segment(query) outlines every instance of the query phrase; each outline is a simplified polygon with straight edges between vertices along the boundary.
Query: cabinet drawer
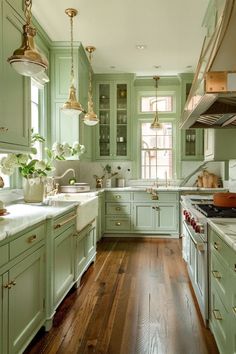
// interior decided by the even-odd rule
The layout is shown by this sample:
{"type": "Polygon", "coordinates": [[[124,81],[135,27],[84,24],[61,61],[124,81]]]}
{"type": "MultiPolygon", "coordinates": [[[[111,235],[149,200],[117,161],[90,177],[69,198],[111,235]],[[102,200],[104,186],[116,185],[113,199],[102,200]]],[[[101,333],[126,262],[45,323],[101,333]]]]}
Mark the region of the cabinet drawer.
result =
{"type": "Polygon", "coordinates": [[[145,201],[152,202],[150,201],[157,202],[177,202],[178,200],[178,193],[164,192],[156,192],[156,199],[152,194],[145,192],[134,192],[134,199],[133,197],[134,202],[147,202],[145,201]]]}
{"type": "Polygon", "coordinates": [[[223,262],[227,263],[232,271],[236,272],[236,252],[229,246],[212,230],[211,230],[210,234],[211,240],[211,244],[212,250],[223,262]]]}
{"type": "Polygon", "coordinates": [[[106,201],[119,202],[127,202],[131,200],[131,193],[123,192],[106,192],[106,201]]]}
{"type": "Polygon", "coordinates": [[[37,227],[31,230],[14,240],[15,241],[10,242],[10,259],[12,259],[20,254],[33,246],[45,238],[46,231],[45,230],[45,224],[42,224],[37,227]]]}
{"type": "Polygon", "coordinates": [[[75,211],[68,213],[56,219],[55,219],[53,227],[54,229],[54,235],[57,236],[61,233],[65,231],[67,229],[72,225],[74,224],[75,226],[76,219],[76,215],[75,211]]]}
{"type": "Polygon", "coordinates": [[[130,214],[131,210],[131,208],[130,203],[106,203],[106,214],[109,215],[117,215],[126,214],[130,214]]]}
{"type": "Polygon", "coordinates": [[[227,291],[228,273],[229,275],[228,267],[226,267],[224,263],[220,262],[217,256],[213,253],[212,252],[211,263],[211,282],[214,286],[221,298],[223,302],[224,301],[227,295],[227,291]]]}
{"type": "Polygon", "coordinates": [[[9,259],[9,247],[7,246],[9,246],[7,243],[6,245],[0,246],[0,267],[7,263],[9,259]]]}
{"type": "Polygon", "coordinates": [[[126,218],[113,218],[107,217],[106,220],[106,231],[129,231],[131,227],[130,223],[130,219],[126,218]]]}

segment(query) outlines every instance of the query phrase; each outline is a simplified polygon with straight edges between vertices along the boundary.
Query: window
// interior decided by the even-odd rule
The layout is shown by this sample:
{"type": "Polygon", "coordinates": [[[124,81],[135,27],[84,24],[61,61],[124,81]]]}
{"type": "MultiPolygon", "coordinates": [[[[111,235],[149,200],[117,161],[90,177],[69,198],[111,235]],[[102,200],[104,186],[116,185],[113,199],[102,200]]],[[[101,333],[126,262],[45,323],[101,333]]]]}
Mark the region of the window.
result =
{"type": "MultiPolygon", "coordinates": [[[[35,80],[31,80],[31,129],[32,127],[34,133],[40,133],[40,120],[39,99],[39,91],[40,93],[38,86],[34,81],[35,80]]],[[[37,140],[34,145],[37,150],[37,155],[35,155],[35,158],[40,159],[42,158],[42,144],[40,144],[37,140]]]]}
{"type": "Polygon", "coordinates": [[[148,113],[156,111],[156,102],[157,104],[157,108],[158,112],[172,112],[173,110],[173,97],[171,96],[164,96],[162,97],[160,96],[156,98],[155,96],[142,96],[141,99],[141,113],[148,113]]]}
{"type": "Polygon", "coordinates": [[[173,173],[172,168],[173,157],[172,142],[172,123],[162,123],[162,128],[154,130],[150,128],[150,122],[142,122],[141,125],[141,179],[154,179],[161,178],[159,179],[172,178],[173,173]]]}

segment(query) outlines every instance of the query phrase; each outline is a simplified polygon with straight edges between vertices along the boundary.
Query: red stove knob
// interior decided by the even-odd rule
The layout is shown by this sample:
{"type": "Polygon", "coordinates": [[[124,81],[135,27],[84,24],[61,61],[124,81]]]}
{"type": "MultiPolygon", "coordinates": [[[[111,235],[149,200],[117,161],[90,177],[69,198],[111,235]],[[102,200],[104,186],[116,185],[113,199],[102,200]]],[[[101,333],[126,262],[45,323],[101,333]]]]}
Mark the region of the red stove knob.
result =
{"type": "Polygon", "coordinates": [[[183,210],[183,215],[186,215],[187,211],[185,210],[183,210]]]}
{"type": "Polygon", "coordinates": [[[191,222],[190,223],[192,227],[193,225],[193,229],[194,227],[196,224],[196,223],[194,218],[191,218],[191,222]]]}
{"type": "Polygon", "coordinates": [[[198,233],[204,233],[204,226],[201,224],[196,224],[195,231],[198,233]]]}

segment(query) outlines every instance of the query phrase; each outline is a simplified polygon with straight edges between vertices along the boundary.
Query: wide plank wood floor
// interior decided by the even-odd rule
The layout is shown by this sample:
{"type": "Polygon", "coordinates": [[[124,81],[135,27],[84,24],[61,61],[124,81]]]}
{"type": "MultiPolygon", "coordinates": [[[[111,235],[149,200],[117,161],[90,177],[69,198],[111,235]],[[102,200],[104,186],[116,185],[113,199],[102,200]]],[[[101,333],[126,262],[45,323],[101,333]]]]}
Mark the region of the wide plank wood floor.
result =
{"type": "Polygon", "coordinates": [[[198,309],[188,277],[184,262],[181,256],[181,241],[177,240],[156,239],[112,238],[102,240],[98,246],[96,263],[91,266],[83,277],[79,289],[72,289],[57,311],[54,320],[53,328],[47,333],[41,330],[24,353],[27,354],[73,354],[80,353],[144,354],[218,354],[214,339],[209,330],[205,328],[198,309]]]}

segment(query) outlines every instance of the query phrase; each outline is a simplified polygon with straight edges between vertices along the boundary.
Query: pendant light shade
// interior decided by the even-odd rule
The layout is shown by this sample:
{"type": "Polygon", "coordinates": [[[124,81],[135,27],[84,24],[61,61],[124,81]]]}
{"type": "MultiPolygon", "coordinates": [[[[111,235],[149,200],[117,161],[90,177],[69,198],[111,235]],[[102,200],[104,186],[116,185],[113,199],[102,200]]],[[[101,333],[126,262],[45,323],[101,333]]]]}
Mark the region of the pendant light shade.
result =
{"type": "Polygon", "coordinates": [[[44,71],[48,68],[48,62],[46,58],[39,52],[35,46],[34,39],[36,33],[36,29],[31,25],[31,21],[32,13],[31,15],[32,0],[25,0],[25,15],[26,23],[23,27],[23,36],[22,43],[21,47],[15,50],[12,56],[8,58],[8,61],[17,72],[22,75],[27,76],[34,76],[34,75],[44,71]]]}
{"type": "Polygon", "coordinates": [[[89,126],[93,126],[97,124],[99,121],[99,120],[95,112],[94,111],[93,107],[92,90],[92,67],[91,63],[92,57],[92,53],[97,49],[93,46],[88,46],[87,45],[86,50],[89,54],[90,67],[89,76],[89,81],[88,100],[88,111],[85,115],[83,119],[84,123],[89,126]]]}
{"type": "Polygon", "coordinates": [[[73,16],[74,18],[77,14],[79,12],[75,9],[69,8],[65,10],[65,13],[69,16],[70,20],[71,28],[71,78],[71,82],[69,92],[69,97],[67,101],[64,104],[61,109],[65,114],[72,116],[80,114],[83,110],[82,106],[81,105],[77,100],[76,95],[76,89],[74,85],[74,72],[73,51],[73,16]]]}
{"type": "Polygon", "coordinates": [[[157,96],[158,80],[161,78],[157,76],[154,76],[153,79],[155,80],[156,96],[155,105],[156,109],[153,122],[151,124],[150,128],[153,129],[160,129],[161,127],[161,125],[158,118],[158,113],[157,104],[158,106],[157,96]]]}

